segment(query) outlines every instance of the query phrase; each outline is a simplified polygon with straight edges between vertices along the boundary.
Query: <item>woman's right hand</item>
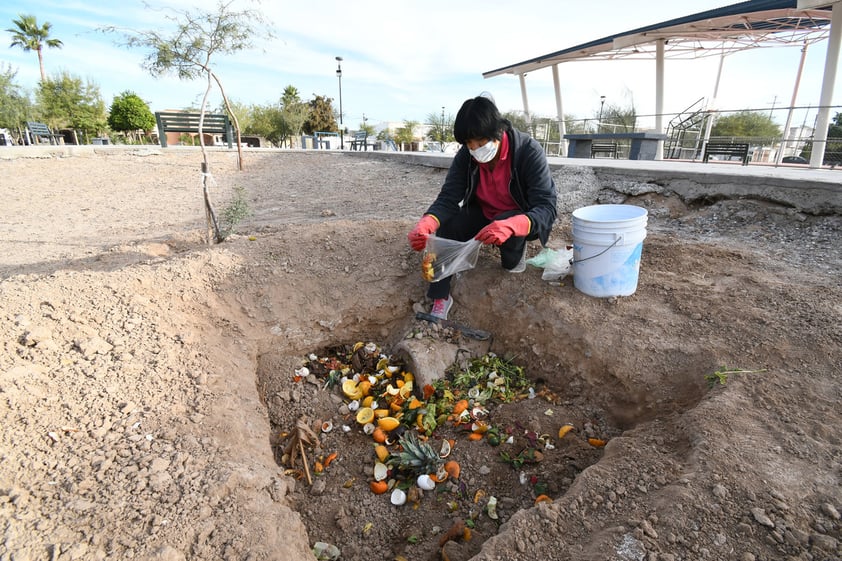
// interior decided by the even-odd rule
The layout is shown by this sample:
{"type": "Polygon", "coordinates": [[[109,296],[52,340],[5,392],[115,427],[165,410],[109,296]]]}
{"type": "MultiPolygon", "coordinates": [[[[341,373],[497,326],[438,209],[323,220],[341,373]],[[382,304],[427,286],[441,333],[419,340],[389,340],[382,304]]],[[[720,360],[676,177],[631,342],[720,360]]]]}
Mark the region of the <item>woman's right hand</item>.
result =
{"type": "Polygon", "coordinates": [[[427,214],[420,219],[414,228],[408,235],[409,243],[413,250],[417,251],[421,251],[426,247],[427,237],[431,234],[435,233],[439,226],[439,222],[434,216],[427,214]]]}

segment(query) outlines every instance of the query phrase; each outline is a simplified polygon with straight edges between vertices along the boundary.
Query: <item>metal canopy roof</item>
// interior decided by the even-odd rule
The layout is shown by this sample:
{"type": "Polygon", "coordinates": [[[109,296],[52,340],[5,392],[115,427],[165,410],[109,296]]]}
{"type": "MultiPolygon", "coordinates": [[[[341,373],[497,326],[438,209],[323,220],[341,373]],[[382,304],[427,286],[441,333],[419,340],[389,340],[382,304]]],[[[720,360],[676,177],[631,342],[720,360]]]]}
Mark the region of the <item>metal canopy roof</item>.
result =
{"type": "Polygon", "coordinates": [[[753,48],[811,43],[826,40],[831,20],[831,5],[838,0],[822,1],[814,0],[806,2],[815,6],[808,8],[798,8],[799,3],[804,6],[804,0],[752,0],[720,8],[714,9],[613,35],[484,73],[483,78],[489,78],[506,74],[520,75],[560,63],[580,60],[655,59],[658,40],[664,40],[664,56],[673,59],[692,59],[710,56],[720,56],[753,48]]]}

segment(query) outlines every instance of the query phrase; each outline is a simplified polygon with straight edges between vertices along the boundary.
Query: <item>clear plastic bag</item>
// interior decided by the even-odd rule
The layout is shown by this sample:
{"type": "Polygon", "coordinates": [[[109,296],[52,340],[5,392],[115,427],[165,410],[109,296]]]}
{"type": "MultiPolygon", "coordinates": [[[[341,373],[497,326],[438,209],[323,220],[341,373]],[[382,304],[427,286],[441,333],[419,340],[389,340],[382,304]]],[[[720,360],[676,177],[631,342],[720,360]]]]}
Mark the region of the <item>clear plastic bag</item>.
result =
{"type": "Polygon", "coordinates": [[[464,242],[457,241],[430,235],[427,240],[422,259],[422,276],[429,282],[436,282],[461,271],[474,268],[476,264],[482,243],[475,239],[464,242]]]}
{"type": "Polygon", "coordinates": [[[549,281],[556,281],[565,277],[571,271],[573,256],[573,247],[565,247],[564,249],[556,250],[549,248],[545,248],[538,254],[534,257],[527,260],[526,263],[535,267],[544,269],[542,276],[542,280],[549,281]]]}

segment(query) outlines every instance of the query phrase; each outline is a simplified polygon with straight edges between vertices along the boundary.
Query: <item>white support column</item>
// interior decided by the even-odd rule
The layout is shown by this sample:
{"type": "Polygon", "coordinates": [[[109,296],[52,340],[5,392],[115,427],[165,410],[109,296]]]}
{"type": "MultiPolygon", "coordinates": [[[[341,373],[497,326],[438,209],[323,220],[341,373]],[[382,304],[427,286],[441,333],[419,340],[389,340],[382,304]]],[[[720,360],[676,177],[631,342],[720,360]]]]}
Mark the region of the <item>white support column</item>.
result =
{"type": "MultiPolygon", "coordinates": [[[[664,70],[665,48],[665,42],[663,38],[656,41],[656,89],[655,126],[656,132],[663,134],[664,83],[664,70]]],[[[664,145],[663,141],[658,141],[658,145],[655,157],[657,161],[663,159],[663,155],[664,145]]]]}
{"type": "Polygon", "coordinates": [[[827,145],[827,133],[834,86],[839,59],[840,43],[842,39],[842,2],[835,2],[833,6],[826,58],[819,106],[809,167],[816,168],[821,167],[827,145]]]}
{"type": "Polygon", "coordinates": [[[528,99],[525,80],[525,74],[522,73],[518,75],[519,79],[522,99],[523,109],[524,110],[526,119],[528,124],[531,124],[531,115],[529,109],[528,99]]]}
{"type": "Polygon", "coordinates": [[[712,127],[715,116],[716,103],[725,57],[724,51],[720,56],[720,59],[716,79],[712,97],[706,108],[707,112],[704,136],[701,148],[701,154],[703,154],[710,137],[712,127]]]}
{"type": "Polygon", "coordinates": [[[785,125],[784,126],[781,144],[776,156],[775,164],[780,166],[787,143],[793,113],[796,102],[806,56],[808,47],[806,40],[801,52],[801,58],[796,77],[790,104],[785,125]]]}
{"type": "Polygon", "coordinates": [[[564,138],[566,131],[566,125],[564,119],[558,67],[558,64],[554,64],[552,68],[558,124],[559,134],[559,147],[558,156],[567,156],[567,142],[564,138]]]}

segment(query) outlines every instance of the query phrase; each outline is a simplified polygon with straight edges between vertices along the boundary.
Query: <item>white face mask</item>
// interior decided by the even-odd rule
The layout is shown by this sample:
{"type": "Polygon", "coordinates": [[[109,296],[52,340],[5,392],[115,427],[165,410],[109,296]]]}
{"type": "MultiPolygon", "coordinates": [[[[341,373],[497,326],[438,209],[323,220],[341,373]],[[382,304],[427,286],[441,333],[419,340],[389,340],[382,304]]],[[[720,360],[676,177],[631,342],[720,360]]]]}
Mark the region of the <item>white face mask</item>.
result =
{"type": "Polygon", "coordinates": [[[488,142],[474,150],[469,150],[470,153],[477,162],[482,163],[488,163],[496,156],[498,147],[497,142],[493,140],[489,140],[488,142]]]}

